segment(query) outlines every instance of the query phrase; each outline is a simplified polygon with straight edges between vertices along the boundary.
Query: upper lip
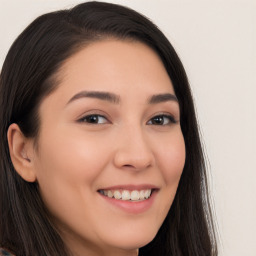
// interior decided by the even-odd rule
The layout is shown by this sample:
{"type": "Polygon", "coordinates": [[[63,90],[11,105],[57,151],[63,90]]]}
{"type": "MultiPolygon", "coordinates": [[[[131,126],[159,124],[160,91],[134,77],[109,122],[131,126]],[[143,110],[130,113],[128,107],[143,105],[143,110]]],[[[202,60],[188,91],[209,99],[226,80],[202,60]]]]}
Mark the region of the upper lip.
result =
{"type": "Polygon", "coordinates": [[[106,187],[99,189],[100,190],[116,190],[120,189],[125,190],[139,190],[154,189],[158,189],[160,188],[156,186],[151,184],[141,184],[137,185],[131,184],[124,184],[122,185],[117,185],[106,187]]]}

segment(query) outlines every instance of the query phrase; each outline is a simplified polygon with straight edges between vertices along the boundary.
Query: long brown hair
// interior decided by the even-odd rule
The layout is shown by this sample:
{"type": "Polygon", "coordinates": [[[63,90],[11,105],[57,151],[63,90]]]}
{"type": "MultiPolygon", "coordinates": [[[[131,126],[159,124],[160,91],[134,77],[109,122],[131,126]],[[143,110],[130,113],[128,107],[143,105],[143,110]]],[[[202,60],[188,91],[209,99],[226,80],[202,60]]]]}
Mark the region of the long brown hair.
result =
{"type": "Polygon", "coordinates": [[[145,256],[165,256],[169,255],[182,256],[213,256],[217,255],[216,235],[214,229],[214,224],[210,207],[205,164],[193,102],[187,77],[182,64],[172,45],[158,28],[150,21],[140,14],[128,8],[113,4],[96,2],[89,2],[78,5],[70,10],[59,11],[42,15],[29,25],[16,40],[9,51],[4,63],[0,77],[0,190],[0,245],[13,251],[18,256],[66,256],[71,255],[51,221],[50,216],[41,198],[37,183],[29,183],[23,180],[14,169],[9,154],[6,134],[10,124],[17,123],[25,136],[37,138],[40,127],[40,118],[37,113],[40,102],[56,88],[57,83],[55,75],[65,60],[84,46],[98,40],[102,40],[110,37],[120,40],[133,40],[143,42],[153,49],[160,57],[173,84],[176,95],[179,101],[181,113],[181,125],[186,147],[186,161],[174,202],[158,233],[151,243],[140,249],[139,254],[145,256]]]}

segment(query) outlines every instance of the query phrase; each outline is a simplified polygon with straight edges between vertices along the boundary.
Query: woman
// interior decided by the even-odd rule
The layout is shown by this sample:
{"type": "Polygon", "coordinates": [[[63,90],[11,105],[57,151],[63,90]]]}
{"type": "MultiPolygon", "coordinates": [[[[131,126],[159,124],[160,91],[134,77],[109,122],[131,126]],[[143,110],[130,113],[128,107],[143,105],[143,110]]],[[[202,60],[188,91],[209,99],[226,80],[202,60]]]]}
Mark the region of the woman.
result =
{"type": "Polygon", "coordinates": [[[17,39],[12,46],[3,65],[0,82],[1,170],[0,247],[18,256],[71,255],[217,255],[216,243],[208,197],[205,166],[189,84],[181,62],[172,46],[159,29],[146,18],[132,10],[118,5],[96,2],[88,2],[67,10],[46,14],[36,19],[17,39]]]}

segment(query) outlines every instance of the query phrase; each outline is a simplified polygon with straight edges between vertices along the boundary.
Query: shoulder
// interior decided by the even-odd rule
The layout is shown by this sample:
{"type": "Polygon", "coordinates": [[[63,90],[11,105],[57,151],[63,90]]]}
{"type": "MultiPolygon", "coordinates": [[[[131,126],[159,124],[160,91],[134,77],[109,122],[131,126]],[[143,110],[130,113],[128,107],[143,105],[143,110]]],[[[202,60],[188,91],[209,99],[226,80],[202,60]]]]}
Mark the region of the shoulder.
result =
{"type": "Polygon", "coordinates": [[[0,256],[15,256],[12,254],[8,251],[6,249],[0,248],[0,256]]]}

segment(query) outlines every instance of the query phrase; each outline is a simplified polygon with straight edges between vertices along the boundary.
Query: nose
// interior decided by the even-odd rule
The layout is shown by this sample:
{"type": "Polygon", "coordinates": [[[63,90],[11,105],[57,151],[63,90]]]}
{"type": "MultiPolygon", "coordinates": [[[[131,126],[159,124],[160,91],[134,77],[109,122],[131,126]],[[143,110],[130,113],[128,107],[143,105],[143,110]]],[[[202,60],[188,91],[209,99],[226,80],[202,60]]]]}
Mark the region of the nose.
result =
{"type": "Polygon", "coordinates": [[[142,127],[131,126],[130,128],[127,128],[120,132],[120,136],[115,139],[118,141],[117,148],[115,152],[114,161],[114,165],[118,168],[125,169],[138,170],[144,170],[150,167],[154,164],[154,155],[150,143],[149,139],[142,127]]]}

